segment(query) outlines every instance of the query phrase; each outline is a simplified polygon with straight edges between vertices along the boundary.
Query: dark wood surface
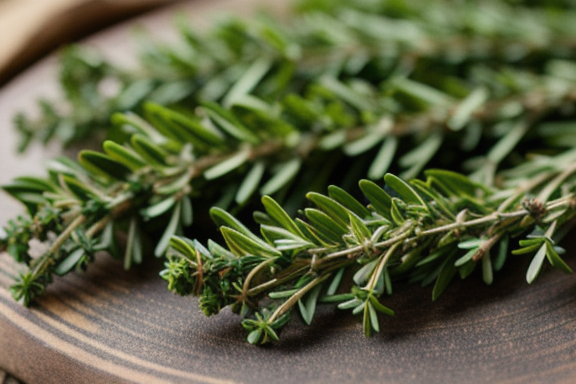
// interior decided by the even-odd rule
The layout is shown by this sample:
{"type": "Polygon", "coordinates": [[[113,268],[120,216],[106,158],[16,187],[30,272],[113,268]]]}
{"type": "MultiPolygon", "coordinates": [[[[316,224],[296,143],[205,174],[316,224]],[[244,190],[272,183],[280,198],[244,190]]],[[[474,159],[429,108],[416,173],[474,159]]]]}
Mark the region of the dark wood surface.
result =
{"type": "MultiPolygon", "coordinates": [[[[248,346],[237,316],[226,310],[218,316],[207,318],[200,312],[195,299],[178,297],[169,293],[158,274],[162,264],[156,259],[129,272],[124,272],[119,262],[103,257],[85,273],[58,279],[45,296],[28,310],[11,299],[6,288],[10,283],[8,275],[16,272],[7,255],[0,255],[0,368],[29,384],[60,383],[428,383],[576,383],[576,278],[547,268],[531,287],[524,281],[527,259],[513,256],[491,286],[483,285],[480,276],[474,275],[465,281],[456,281],[436,303],[431,303],[431,289],[400,285],[386,303],[396,311],[396,316],[381,318],[381,332],[370,339],[364,338],[359,319],[329,307],[322,307],[318,319],[308,328],[296,317],[284,330],[280,343],[265,348],[248,346]]],[[[53,91],[54,62],[49,58],[0,91],[0,167],[0,183],[22,173],[41,174],[43,159],[53,154],[38,148],[21,160],[10,152],[15,143],[8,121],[14,111],[29,107],[32,97],[53,91]]],[[[18,208],[4,194],[0,198],[0,224],[17,212],[18,208]]],[[[127,31],[123,27],[95,38],[90,44],[106,47],[127,31]]],[[[157,13],[148,20],[159,28],[167,24],[167,13],[157,13]]],[[[207,10],[198,2],[187,8],[201,18],[207,10]]],[[[567,259],[572,268],[576,268],[575,247],[570,245],[567,259]]],[[[220,0],[210,4],[240,4],[244,2],[220,0]]]]}

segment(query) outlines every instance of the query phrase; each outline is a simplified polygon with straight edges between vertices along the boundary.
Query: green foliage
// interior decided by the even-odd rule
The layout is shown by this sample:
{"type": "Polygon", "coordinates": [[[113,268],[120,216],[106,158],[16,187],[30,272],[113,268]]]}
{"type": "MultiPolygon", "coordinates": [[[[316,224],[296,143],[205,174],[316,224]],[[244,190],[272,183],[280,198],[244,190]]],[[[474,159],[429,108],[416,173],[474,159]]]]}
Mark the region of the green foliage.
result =
{"type": "Polygon", "coordinates": [[[152,240],[155,256],[169,255],[162,275],[171,290],[181,295],[197,295],[202,312],[212,316],[228,305],[241,316],[251,344],[275,341],[294,311],[309,325],[320,303],[332,303],[362,316],[365,335],[379,331],[378,313],[394,314],[381,302],[399,279],[432,285],[432,299],[437,300],[456,274],[467,278],[479,263],[486,284],[503,265],[511,248],[513,254],[534,254],[526,279],[532,284],[545,263],[570,273],[553,238],[574,214],[574,176],[576,165],[573,125],[576,84],[573,43],[575,7],[562,0],[530,2],[497,0],[464,3],[458,0],[414,1],[344,1],[302,0],[286,24],[265,16],[248,21],[232,18],[199,35],[182,19],[178,25],[181,40],[173,46],[152,42],[149,36],[141,35],[142,54],[138,68],[121,68],[82,47],[67,48],[62,55],[61,83],[65,100],[40,101],[40,117],[34,120],[21,113],[15,120],[22,137],[21,150],[31,141],[58,138],[66,145],[93,135],[108,136],[102,151],[82,150],[77,162],[62,157],[49,164],[47,178],[20,177],[2,188],[25,205],[29,213],[7,222],[0,246],[26,267],[11,289],[14,297],[27,305],[58,275],[86,268],[100,250],[123,259],[125,269],[141,262],[152,240]],[[187,239],[181,236],[207,204],[219,206],[208,212],[221,230],[226,246],[187,239]],[[261,195],[264,212],[254,213],[261,230],[258,234],[226,211],[238,212],[261,195]],[[46,250],[40,255],[30,255],[30,242],[41,242],[46,250]]]}
{"type": "MultiPolygon", "coordinates": [[[[503,184],[512,184],[508,189],[487,188],[451,171],[429,170],[427,180],[406,182],[391,174],[385,176],[385,185],[399,196],[391,198],[380,186],[365,180],[361,181],[365,195],[371,202],[382,196],[392,204],[376,206],[369,203],[361,217],[352,209],[325,195],[311,193],[306,196],[317,208],[305,210],[306,222],[289,218],[274,200],[266,196],[262,199],[270,224],[261,224],[262,240],[232,217],[219,210],[217,223],[233,256],[233,264],[228,254],[202,253],[197,242],[175,237],[168,253],[167,269],[160,274],[169,282],[169,288],[180,295],[197,294],[201,300],[216,300],[213,287],[226,283],[236,287],[236,295],[221,294],[214,308],[230,307],[244,318],[243,323],[249,331],[248,339],[250,343],[275,341],[280,328],[275,321],[289,315],[296,306],[305,323],[310,324],[318,302],[338,303],[338,308],[362,314],[364,332],[367,336],[380,329],[377,313],[394,314],[379,301],[392,291],[392,280],[405,279],[427,285],[434,282],[431,299],[437,300],[457,273],[463,278],[470,275],[477,263],[481,264],[483,280],[490,285],[493,280],[493,265],[502,268],[502,252],[507,252],[508,238],[534,229],[532,233],[519,240],[519,247],[513,254],[536,253],[527,273],[528,282],[533,283],[546,258],[552,267],[568,272],[573,272],[559,256],[562,251],[552,239],[556,229],[576,216],[574,192],[543,203],[528,198],[547,188],[546,180],[563,173],[566,167],[576,172],[576,155],[547,158],[549,164],[554,164],[545,178],[533,183],[524,183],[530,172],[528,166],[543,159],[536,159],[508,172],[515,175],[514,179],[503,180],[503,184]],[[210,290],[199,288],[194,292],[179,289],[194,284],[209,286],[210,290]],[[174,264],[185,267],[185,272],[171,273],[174,264]],[[352,281],[342,281],[342,275],[353,276],[352,281]],[[395,210],[403,211],[397,220],[395,210]],[[228,282],[227,274],[235,278],[228,282]],[[500,249],[495,257],[493,249],[500,249]],[[515,203],[508,204],[512,196],[515,203]]],[[[572,178],[557,189],[575,191],[576,180],[572,178]]],[[[348,195],[346,205],[355,208],[362,204],[348,195]]]]}
{"type": "MultiPolygon", "coordinates": [[[[279,99],[291,111],[290,120],[294,123],[337,127],[341,125],[366,124],[375,121],[374,113],[385,111],[396,114],[404,109],[396,103],[374,100],[375,91],[366,82],[376,84],[386,77],[386,93],[396,93],[416,109],[447,106],[462,98],[447,124],[453,130],[466,130],[466,125],[494,95],[503,96],[507,87],[522,87],[526,79],[516,79],[514,72],[490,73],[506,64],[539,72],[545,69],[563,76],[568,72],[563,61],[573,59],[570,42],[575,31],[572,22],[576,14],[573,6],[543,3],[521,8],[516,1],[491,0],[479,3],[469,2],[464,6],[456,0],[416,1],[372,1],[332,2],[304,0],[287,26],[267,16],[247,21],[232,18],[201,34],[193,30],[187,20],[180,18],[177,24],[180,39],[171,45],[155,41],[144,31],[139,34],[140,60],[134,68],[125,68],[106,61],[99,53],[82,46],[69,47],[61,53],[60,82],[64,100],[39,100],[39,118],[20,113],[14,120],[20,134],[22,151],[33,139],[47,142],[55,138],[67,144],[89,137],[102,137],[102,131],[107,130],[110,138],[117,136],[108,130],[110,117],[116,112],[132,111],[141,114],[147,102],[188,110],[221,102],[226,107],[236,104],[253,110],[258,100],[246,101],[246,94],[267,101],[279,99]],[[328,95],[325,106],[307,102],[295,96],[310,79],[318,80],[314,92],[319,103],[328,95]],[[498,76],[498,82],[458,82],[451,77],[474,71],[476,77],[492,80],[498,76]],[[426,76],[430,70],[442,72],[443,76],[426,76]],[[349,114],[350,108],[363,110],[361,115],[349,114]]],[[[230,124],[222,115],[218,124],[228,125],[243,142],[253,140],[249,131],[230,124]]],[[[209,114],[219,114],[217,107],[212,110],[209,114]]],[[[372,147],[378,142],[364,141],[372,147]]]]}

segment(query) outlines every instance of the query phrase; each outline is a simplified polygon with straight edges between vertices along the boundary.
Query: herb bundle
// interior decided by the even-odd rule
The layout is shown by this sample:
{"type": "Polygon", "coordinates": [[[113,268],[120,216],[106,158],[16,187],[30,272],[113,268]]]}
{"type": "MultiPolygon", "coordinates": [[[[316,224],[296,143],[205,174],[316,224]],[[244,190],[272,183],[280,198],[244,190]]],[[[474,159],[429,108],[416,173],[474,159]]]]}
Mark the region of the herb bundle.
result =
{"type": "Polygon", "coordinates": [[[69,105],[41,101],[42,115],[37,121],[17,116],[17,127],[23,135],[22,148],[35,137],[47,141],[56,136],[68,144],[109,125],[102,152],[83,150],[77,162],[61,157],[48,165],[49,178],[19,177],[3,189],[24,203],[30,213],[8,222],[0,246],[26,267],[10,291],[27,306],[56,276],[87,267],[101,250],[123,259],[126,268],[143,260],[146,238],[156,239],[154,255],[168,257],[162,276],[176,294],[200,296],[200,307],[209,316],[228,306],[241,315],[251,344],[273,341],[296,308],[306,323],[311,323],[317,303],[329,302],[363,315],[364,332],[379,331],[378,313],[394,313],[380,302],[398,279],[434,285],[435,300],[457,273],[466,278],[480,264],[484,281],[489,284],[510,253],[534,255],[526,277],[532,283],[546,262],[569,273],[556,242],[569,227],[575,212],[574,194],[576,165],[574,115],[576,84],[572,19],[576,12],[569,3],[488,1],[480,3],[452,0],[425,2],[357,0],[346,4],[307,0],[285,25],[267,17],[249,21],[232,20],[201,36],[180,22],[182,42],[176,47],[148,44],[139,70],[123,70],[76,47],[64,53],[62,83],[69,105]],[[222,232],[227,247],[210,240],[206,246],[182,236],[205,205],[217,205],[209,213],[222,232]],[[261,195],[265,212],[255,212],[260,237],[226,210],[240,211],[261,195]],[[103,82],[116,82],[119,92],[111,96],[99,92],[103,82]],[[29,250],[34,241],[45,247],[38,255],[29,250]],[[361,178],[359,189],[369,205],[363,204],[354,184],[361,178]],[[373,182],[384,178],[384,188],[373,182]]]}

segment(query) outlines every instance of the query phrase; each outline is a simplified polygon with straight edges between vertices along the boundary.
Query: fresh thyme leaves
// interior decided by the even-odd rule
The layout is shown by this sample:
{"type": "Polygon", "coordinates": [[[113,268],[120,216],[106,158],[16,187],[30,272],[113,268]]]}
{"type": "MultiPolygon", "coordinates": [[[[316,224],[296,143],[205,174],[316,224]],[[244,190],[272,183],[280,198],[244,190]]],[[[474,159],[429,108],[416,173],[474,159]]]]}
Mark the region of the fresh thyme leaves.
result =
{"type": "MultiPolygon", "coordinates": [[[[573,7],[558,8],[520,7],[496,0],[462,4],[456,1],[374,2],[358,1],[327,5],[322,2],[306,0],[300,5],[301,11],[285,24],[265,17],[248,21],[232,19],[203,34],[193,31],[185,20],[179,22],[180,41],[172,45],[151,42],[150,36],[143,36],[141,60],[136,68],[121,68],[84,47],[70,47],[62,53],[60,82],[64,100],[43,100],[39,101],[40,117],[34,119],[19,113],[14,122],[21,135],[20,149],[24,150],[32,140],[48,141],[57,138],[66,145],[90,136],[102,138],[112,113],[130,110],[140,114],[146,100],[177,108],[192,109],[202,101],[214,101],[229,106],[235,98],[247,93],[267,101],[292,92],[300,93],[302,82],[324,77],[323,87],[348,95],[347,101],[363,108],[376,104],[369,101],[371,94],[362,94],[364,86],[361,80],[376,84],[384,78],[406,77],[460,97],[469,90],[462,83],[450,80],[452,75],[458,76],[481,64],[495,69],[503,64],[540,71],[553,59],[573,59],[574,35],[573,20],[576,14],[573,7]],[[345,88],[332,78],[355,80],[345,88]],[[433,72],[443,73],[441,77],[429,76],[433,72]]],[[[446,96],[399,80],[396,84],[406,93],[419,93],[419,103],[447,101],[446,96]]],[[[503,73],[498,83],[506,88],[517,81],[503,73]]],[[[302,110],[305,117],[314,110],[302,110]]],[[[451,126],[459,127],[456,119],[451,126]]],[[[108,137],[116,137],[112,131],[108,137]]]]}
{"type": "Polygon", "coordinates": [[[433,300],[445,290],[455,273],[465,278],[480,264],[484,281],[489,284],[510,253],[534,255],[526,280],[532,283],[546,260],[554,267],[569,272],[556,242],[574,215],[575,132],[573,124],[576,87],[573,34],[576,11],[569,3],[513,5],[503,0],[492,0],[480,3],[443,0],[424,2],[373,1],[333,2],[306,0],[286,25],[264,17],[249,22],[231,19],[203,36],[180,23],[182,42],[178,47],[148,44],[138,70],[124,70],[79,47],[69,49],[63,56],[62,82],[67,103],[41,101],[41,119],[16,118],[24,146],[32,139],[58,137],[67,144],[107,126],[111,137],[102,144],[103,152],[83,150],[77,162],[62,157],[48,164],[48,178],[19,177],[3,189],[26,205],[29,213],[8,222],[0,246],[25,267],[10,291],[26,305],[45,290],[55,276],[86,267],[102,250],[123,259],[125,268],[142,261],[152,240],[156,257],[169,252],[163,276],[174,293],[199,296],[200,307],[209,316],[228,306],[243,316],[250,343],[274,341],[295,310],[310,324],[318,302],[332,302],[363,316],[365,334],[379,330],[378,313],[393,314],[380,301],[398,279],[434,285],[433,300]],[[181,236],[206,204],[219,206],[210,211],[228,247],[209,241],[206,246],[181,236]],[[261,237],[231,215],[261,195],[265,212],[255,212],[261,237]],[[348,187],[365,177],[357,187],[371,204],[365,206],[348,187]],[[101,92],[104,84],[116,83],[118,92],[111,95],[101,92]],[[352,282],[345,281],[346,271],[354,272],[352,282]],[[353,288],[343,293],[341,286],[351,284],[353,288]],[[385,178],[385,189],[374,182],[385,178]]]}
{"type": "Polygon", "coordinates": [[[207,247],[183,237],[172,237],[165,270],[160,274],[168,283],[168,288],[179,295],[199,295],[200,308],[208,315],[216,314],[227,305],[242,316],[250,344],[278,341],[278,334],[293,312],[298,312],[307,324],[312,321],[317,303],[336,303],[340,309],[350,309],[355,314],[362,314],[364,333],[368,336],[374,331],[379,332],[378,312],[393,316],[393,311],[382,304],[380,299],[392,293],[394,280],[404,279],[424,285],[433,284],[432,299],[436,300],[456,274],[466,278],[476,267],[481,268],[484,281],[491,285],[494,271],[502,268],[508,253],[534,255],[526,276],[528,283],[534,282],[546,259],[554,267],[567,272],[573,272],[560,256],[564,251],[554,241],[559,229],[576,215],[576,197],[573,192],[576,185],[576,152],[572,151],[557,157],[540,157],[508,172],[502,183],[510,186],[504,189],[488,188],[454,172],[432,169],[425,172],[426,181],[415,179],[408,183],[391,174],[385,176],[386,191],[367,179],[360,181],[360,187],[371,204],[366,207],[337,187],[330,186],[328,196],[310,192],[307,197],[317,207],[301,210],[299,218],[293,219],[270,197],[263,197],[265,212],[258,215],[261,236],[256,235],[224,211],[215,208],[210,212],[220,228],[228,250],[210,241],[207,247]],[[533,167],[540,167],[538,179],[532,179],[533,167]],[[520,238],[518,247],[512,244],[509,238],[520,238]],[[351,281],[345,281],[342,276],[353,276],[351,281]]]}
{"type": "Polygon", "coordinates": [[[416,175],[441,151],[442,145],[449,146],[454,119],[466,128],[480,125],[480,136],[491,140],[493,123],[499,123],[500,135],[487,155],[476,159],[476,179],[490,186],[498,165],[511,154],[529,132],[536,136],[545,131],[533,129],[544,115],[561,112],[564,105],[572,102],[573,90],[571,84],[560,84],[555,77],[520,74],[528,79],[526,89],[501,91],[502,97],[486,100],[491,91],[476,87],[467,96],[447,102],[412,111],[404,106],[406,93],[420,99],[440,91],[406,78],[393,80],[399,91],[392,95],[378,93],[377,88],[365,83],[365,91],[371,92],[374,105],[370,112],[372,122],[362,122],[362,114],[368,111],[348,104],[344,93],[329,90],[348,87],[336,79],[325,77],[309,85],[303,96],[292,92],[278,102],[268,103],[251,95],[240,97],[228,109],[208,101],[194,112],[180,112],[150,102],[144,106],[144,118],[131,113],[113,115],[112,121],[127,138],[123,144],[108,140],[103,144],[104,153],[85,150],[80,153],[78,164],[66,159],[55,160],[49,168],[50,179],[20,178],[3,188],[27,205],[32,217],[10,222],[0,246],[30,267],[30,272],[21,276],[13,295],[27,304],[51,282],[53,273],[63,274],[75,268],[85,268],[97,251],[112,251],[119,247],[110,233],[121,229],[128,234],[127,248],[123,255],[126,268],[142,259],[142,232],[165,224],[166,228],[155,248],[156,256],[162,255],[170,237],[192,223],[192,197],[206,194],[222,182],[239,184],[232,198],[242,206],[256,193],[269,194],[287,190],[297,175],[315,177],[323,172],[323,163],[329,163],[334,150],[371,160],[371,147],[382,145],[367,174],[376,180],[382,177],[395,155],[399,157],[397,166],[404,178],[416,175]],[[30,259],[28,242],[34,238],[46,243],[50,233],[60,236],[41,258],[30,259]],[[303,123],[293,118],[305,108],[323,117],[319,126],[311,127],[316,117],[303,123]],[[410,151],[398,146],[407,139],[418,140],[418,144],[410,151]],[[395,104],[396,115],[379,105],[395,104]],[[336,114],[329,113],[335,105],[340,106],[336,114]],[[344,118],[348,126],[339,125],[338,120],[344,118]],[[478,91],[487,94],[478,99],[478,91]],[[506,113],[513,106],[514,114],[506,113]],[[536,96],[539,102],[531,103],[536,96]]]}

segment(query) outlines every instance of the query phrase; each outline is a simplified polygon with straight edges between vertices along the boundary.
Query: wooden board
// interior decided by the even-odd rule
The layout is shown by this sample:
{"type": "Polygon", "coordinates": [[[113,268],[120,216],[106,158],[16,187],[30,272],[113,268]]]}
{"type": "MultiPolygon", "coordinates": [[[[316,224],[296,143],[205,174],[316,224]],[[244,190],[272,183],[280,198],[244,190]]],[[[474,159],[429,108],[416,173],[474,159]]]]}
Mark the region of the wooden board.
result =
{"type": "MultiPolygon", "coordinates": [[[[120,263],[106,258],[100,259],[87,273],[71,275],[58,280],[37,304],[27,310],[12,300],[6,288],[10,282],[6,274],[15,272],[9,258],[4,254],[0,258],[0,345],[0,370],[6,370],[28,384],[63,383],[387,383],[573,383],[576,378],[576,278],[546,268],[534,285],[529,286],[523,281],[528,261],[522,257],[513,257],[491,286],[484,285],[479,276],[455,282],[438,302],[431,303],[431,288],[400,286],[386,303],[398,313],[394,318],[382,318],[381,332],[370,339],[363,338],[360,319],[328,307],[321,307],[319,318],[308,328],[296,317],[283,332],[281,342],[269,347],[254,347],[247,344],[238,317],[228,311],[211,318],[203,317],[194,299],[177,297],[169,293],[158,274],[162,264],[156,259],[129,272],[124,272],[120,263]]],[[[41,174],[43,160],[52,154],[39,148],[18,161],[12,151],[15,139],[8,121],[15,110],[30,108],[33,97],[53,93],[54,59],[48,59],[0,91],[0,183],[22,173],[41,174]]],[[[111,54],[127,51],[117,41],[124,41],[128,26],[99,36],[89,43],[108,49],[111,54]]],[[[187,10],[201,20],[210,7],[245,7],[241,0],[217,0],[189,4],[187,10]]],[[[0,224],[17,213],[19,208],[4,195],[0,196],[0,224]]],[[[160,12],[146,19],[160,32],[166,30],[170,12],[160,12]]],[[[576,269],[576,258],[568,256],[570,266],[576,269]]],[[[568,255],[573,254],[576,247],[570,245],[568,255]]]]}
{"type": "Polygon", "coordinates": [[[88,0],[29,0],[25,1],[17,0],[2,0],[0,4],[0,36],[10,37],[4,39],[0,53],[0,86],[23,68],[64,43],[76,40],[106,26],[109,26],[133,16],[178,0],[130,0],[114,1],[88,0]]]}

